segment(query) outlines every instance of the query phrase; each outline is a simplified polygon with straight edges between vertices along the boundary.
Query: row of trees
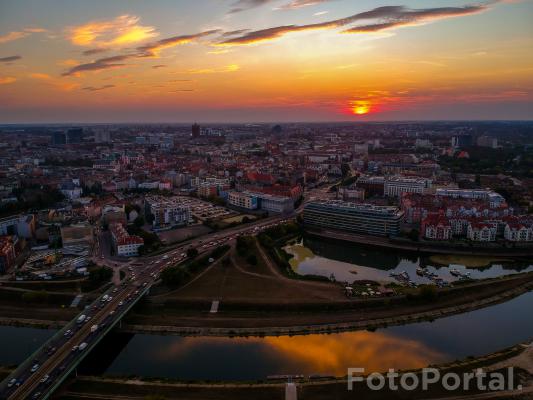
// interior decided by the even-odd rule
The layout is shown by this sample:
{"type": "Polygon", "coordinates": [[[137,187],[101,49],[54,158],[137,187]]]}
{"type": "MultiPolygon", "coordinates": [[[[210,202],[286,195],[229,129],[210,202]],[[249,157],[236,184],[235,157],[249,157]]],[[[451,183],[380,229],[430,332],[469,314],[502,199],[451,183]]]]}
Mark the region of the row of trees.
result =
{"type": "Polygon", "coordinates": [[[184,266],[178,265],[167,268],[161,273],[161,277],[163,284],[169,287],[174,287],[179,286],[185,282],[193,274],[208,266],[210,259],[216,259],[221,257],[231,248],[227,245],[222,245],[213,250],[210,254],[197,259],[195,259],[198,254],[197,249],[189,249],[187,253],[188,257],[192,259],[184,266]]]}
{"type": "Polygon", "coordinates": [[[64,196],[57,188],[49,186],[31,185],[22,185],[21,187],[14,190],[12,194],[17,198],[17,202],[6,203],[0,206],[0,216],[6,216],[35,209],[36,210],[50,207],[60,201],[64,200],[64,196]]]}

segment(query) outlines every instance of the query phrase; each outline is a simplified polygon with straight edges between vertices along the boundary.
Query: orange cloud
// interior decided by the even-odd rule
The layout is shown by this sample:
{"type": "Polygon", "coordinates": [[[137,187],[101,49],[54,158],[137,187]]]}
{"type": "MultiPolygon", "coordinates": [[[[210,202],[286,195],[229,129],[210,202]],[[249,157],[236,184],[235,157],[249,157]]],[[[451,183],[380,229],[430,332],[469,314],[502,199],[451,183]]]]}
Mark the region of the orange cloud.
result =
{"type": "Polygon", "coordinates": [[[49,75],[44,73],[30,73],[29,76],[30,78],[42,80],[50,80],[54,79],[49,75]]]}
{"type": "Polygon", "coordinates": [[[69,31],[70,39],[72,43],[80,46],[90,46],[109,47],[137,43],[154,37],[158,35],[154,27],[139,25],[140,18],[135,16],[125,15],[121,15],[112,20],[99,21],[95,21],[68,29],[69,31]]]}
{"type": "Polygon", "coordinates": [[[0,84],[9,84],[14,82],[18,80],[14,77],[9,77],[9,76],[7,77],[0,77],[0,84]]]}
{"type": "Polygon", "coordinates": [[[35,72],[37,73],[30,73],[29,76],[30,78],[38,80],[58,90],[65,91],[71,91],[78,88],[80,84],[70,82],[66,82],[55,78],[45,73],[35,72]]]}
{"type": "Polygon", "coordinates": [[[27,28],[20,31],[12,31],[4,35],[0,35],[0,43],[5,43],[30,36],[33,33],[37,33],[46,32],[46,30],[41,28],[27,28]]]}

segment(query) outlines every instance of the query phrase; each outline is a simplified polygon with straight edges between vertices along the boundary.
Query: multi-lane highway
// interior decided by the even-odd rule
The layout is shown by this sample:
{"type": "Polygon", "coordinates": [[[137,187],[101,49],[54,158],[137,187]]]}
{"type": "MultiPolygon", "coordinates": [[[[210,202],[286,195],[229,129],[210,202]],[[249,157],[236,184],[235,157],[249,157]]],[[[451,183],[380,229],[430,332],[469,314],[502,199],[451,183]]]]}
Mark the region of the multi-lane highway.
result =
{"type": "Polygon", "coordinates": [[[270,227],[285,221],[282,217],[272,217],[239,227],[203,236],[180,244],[161,255],[141,258],[123,265],[126,276],[120,284],[114,286],[88,306],[72,321],[54,336],[0,384],[0,399],[43,399],[48,397],[77,366],[80,362],[91,350],[120,320],[129,310],[149,289],[158,279],[163,269],[181,262],[186,258],[186,249],[195,248],[201,253],[205,253],[223,244],[234,241],[239,235],[254,235],[270,227]]]}

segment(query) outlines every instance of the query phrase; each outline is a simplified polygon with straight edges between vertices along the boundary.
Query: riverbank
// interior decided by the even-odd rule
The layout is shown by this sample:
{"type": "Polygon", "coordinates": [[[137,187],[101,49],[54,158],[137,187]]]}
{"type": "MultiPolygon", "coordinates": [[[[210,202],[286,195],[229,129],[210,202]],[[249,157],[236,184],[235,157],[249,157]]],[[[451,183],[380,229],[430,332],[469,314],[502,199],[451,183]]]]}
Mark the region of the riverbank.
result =
{"type": "MultiPolygon", "coordinates": [[[[284,399],[286,378],[274,381],[238,382],[224,383],[220,382],[184,381],[165,379],[151,379],[136,377],[108,377],[80,376],[69,381],[56,396],[57,400],[86,399],[136,399],[149,397],[170,399],[214,399],[225,400],[256,399],[261,400],[284,399]]],[[[508,366],[516,367],[513,375],[515,387],[522,384],[522,391],[503,392],[500,397],[494,392],[485,393],[474,390],[459,389],[453,393],[445,391],[440,385],[431,385],[429,390],[400,391],[371,391],[363,384],[355,384],[354,391],[347,391],[347,378],[315,377],[304,377],[293,379],[300,400],[351,399],[355,396],[367,399],[435,399],[452,395],[457,396],[491,396],[495,398],[512,398],[532,392],[533,371],[521,368],[524,359],[531,357],[532,344],[524,343],[487,355],[432,367],[438,369],[441,375],[451,372],[460,373],[472,371],[478,368],[489,370],[499,370],[508,366]]],[[[421,370],[401,371],[401,373],[410,372],[420,376],[421,370]]]]}
{"type": "Polygon", "coordinates": [[[471,311],[507,301],[533,289],[533,274],[528,274],[527,279],[521,278],[521,283],[505,290],[505,282],[492,282],[490,289],[479,286],[471,292],[441,301],[433,301],[426,304],[417,304],[394,306],[385,302],[383,307],[373,307],[365,309],[353,309],[349,311],[305,313],[221,313],[217,315],[206,314],[202,316],[187,313],[176,318],[170,310],[165,310],[162,314],[162,319],[155,316],[144,318],[137,313],[123,323],[122,330],[133,333],[172,334],[184,336],[269,336],[292,335],[315,333],[326,333],[361,330],[373,330],[390,326],[403,325],[423,321],[431,321],[439,318],[471,311]],[[159,321],[167,321],[164,325],[159,321]]]}
{"type": "Polygon", "coordinates": [[[509,257],[533,257],[533,246],[513,247],[508,247],[470,244],[468,247],[464,245],[460,246],[458,245],[440,244],[436,242],[415,242],[407,239],[382,237],[356,234],[330,230],[321,230],[306,229],[305,234],[311,237],[315,237],[326,241],[330,240],[354,243],[371,247],[392,249],[429,254],[445,254],[500,257],[504,258],[509,257]]]}
{"type": "MultiPolygon", "coordinates": [[[[314,309],[310,304],[301,305],[308,308],[293,311],[265,310],[260,303],[255,305],[255,310],[249,307],[245,310],[236,309],[224,311],[225,304],[221,303],[221,311],[216,314],[209,313],[207,307],[203,310],[183,308],[183,304],[166,307],[148,302],[141,307],[133,310],[122,325],[122,330],[131,333],[142,333],[211,336],[270,336],[349,331],[358,330],[372,330],[388,326],[403,325],[420,321],[429,321],[482,308],[509,300],[533,289],[533,272],[477,282],[467,285],[461,285],[456,292],[421,303],[415,301],[396,304],[389,298],[376,299],[382,304],[370,304],[371,300],[361,301],[347,301],[344,308],[331,309],[323,308],[314,309]]],[[[3,313],[0,319],[0,325],[59,329],[67,323],[68,318],[45,319],[46,313],[35,307],[30,310],[26,308],[9,316],[3,313]],[[24,318],[22,311],[26,313],[24,318]]],[[[75,312],[71,309],[63,309],[63,313],[75,312]]]]}

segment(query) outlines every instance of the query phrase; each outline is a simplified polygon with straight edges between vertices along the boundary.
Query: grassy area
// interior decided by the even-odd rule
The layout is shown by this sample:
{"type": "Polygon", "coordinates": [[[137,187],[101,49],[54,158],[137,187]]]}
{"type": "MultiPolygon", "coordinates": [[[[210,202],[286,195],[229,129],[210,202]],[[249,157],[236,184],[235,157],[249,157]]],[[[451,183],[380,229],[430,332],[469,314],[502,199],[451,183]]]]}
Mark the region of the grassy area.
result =
{"type": "Polygon", "coordinates": [[[224,219],[220,222],[222,222],[226,224],[238,223],[239,224],[244,222],[249,222],[253,221],[257,219],[257,217],[252,215],[237,215],[239,216],[235,216],[224,219]],[[244,221],[242,220],[246,218],[246,220],[244,221]]]}
{"type": "Polygon", "coordinates": [[[289,263],[295,271],[296,271],[300,263],[304,261],[309,258],[313,258],[314,254],[310,249],[304,246],[299,244],[291,245],[283,247],[284,251],[293,256],[289,261],[289,263]]]}

